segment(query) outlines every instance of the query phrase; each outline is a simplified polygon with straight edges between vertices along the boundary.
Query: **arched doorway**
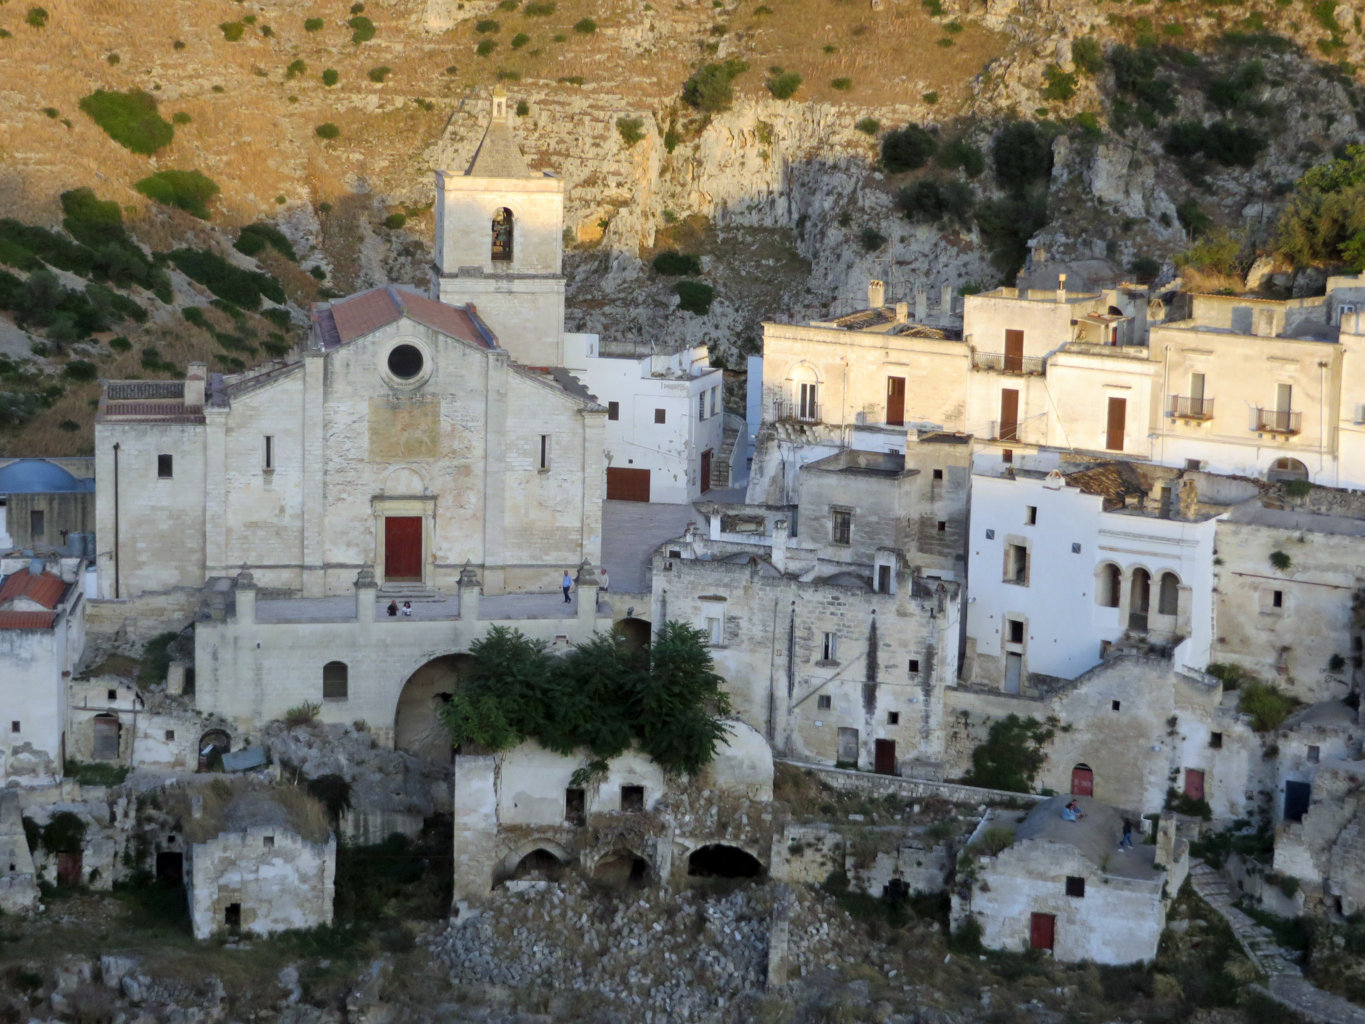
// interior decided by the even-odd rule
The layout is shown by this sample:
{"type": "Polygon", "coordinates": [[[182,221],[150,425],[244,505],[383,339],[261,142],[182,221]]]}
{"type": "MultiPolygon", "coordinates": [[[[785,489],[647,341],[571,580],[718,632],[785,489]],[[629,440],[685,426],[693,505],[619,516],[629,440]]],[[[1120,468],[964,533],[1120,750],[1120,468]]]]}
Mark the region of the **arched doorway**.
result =
{"type": "Polygon", "coordinates": [[[1133,571],[1131,579],[1128,628],[1140,632],[1145,632],[1148,627],[1148,615],[1150,603],[1151,578],[1149,572],[1143,568],[1138,568],[1133,571]]]}
{"type": "Polygon", "coordinates": [[[226,731],[219,729],[214,729],[205,732],[201,737],[198,744],[198,771],[212,771],[221,769],[223,755],[230,751],[230,737],[226,731]]]}
{"type": "Polygon", "coordinates": [[[1309,473],[1306,465],[1299,460],[1287,457],[1282,457],[1273,461],[1267,473],[1267,481],[1274,482],[1305,481],[1309,480],[1309,473]]]}
{"type": "Polygon", "coordinates": [[[541,881],[557,881],[562,877],[565,865],[556,854],[542,847],[538,847],[521,858],[513,869],[502,881],[528,880],[541,881]]]}
{"type": "Polygon", "coordinates": [[[613,627],[633,648],[643,650],[649,648],[652,634],[651,624],[648,620],[632,617],[627,617],[616,622],[613,627]]]}
{"type": "Polygon", "coordinates": [[[762,878],[765,872],[760,862],[752,855],[738,847],[726,844],[708,844],[693,851],[688,860],[688,875],[692,877],[733,879],[762,878]]]}
{"type": "Polygon", "coordinates": [[[431,760],[446,761],[451,755],[451,744],[449,734],[438,716],[438,709],[449,700],[459,683],[460,677],[472,667],[473,657],[467,654],[450,654],[429,661],[410,676],[400,694],[395,712],[394,733],[394,747],[431,760]]]}
{"type": "Polygon", "coordinates": [[[1087,764],[1079,763],[1072,768],[1070,793],[1076,796],[1093,796],[1094,788],[1094,772],[1087,764]]]}
{"type": "Polygon", "coordinates": [[[593,880],[617,888],[643,884],[648,879],[650,867],[646,860],[629,850],[620,849],[612,852],[598,859],[593,868],[592,875],[593,880]]]}

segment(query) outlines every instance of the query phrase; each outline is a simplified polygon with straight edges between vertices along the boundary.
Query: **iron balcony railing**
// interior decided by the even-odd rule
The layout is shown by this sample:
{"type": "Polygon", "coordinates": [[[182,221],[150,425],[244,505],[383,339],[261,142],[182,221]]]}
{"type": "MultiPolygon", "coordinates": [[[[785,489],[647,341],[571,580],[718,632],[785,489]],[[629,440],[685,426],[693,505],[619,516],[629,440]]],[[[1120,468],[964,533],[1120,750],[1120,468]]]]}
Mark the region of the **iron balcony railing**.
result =
{"type": "Polygon", "coordinates": [[[1006,374],[1037,375],[1044,372],[1044,357],[1018,355],[1007,353],[972,351],[973,369],[1001,372],[1006,374]]]}
{"type": "Polygon", "coordinates": [[[813,423],[822,423],[820,403],[793,401],[786,401],[781,404],[779,419],[813,423]]]}
{"type": "Polygon", "coordinates": [[[1019,441],[1019,426],[1018,422],[989,421],[989,439],[993,441],[1019,441]]]}
{"type": "Polygon", "coordinates": [[[1214,410],[1214,400],[1210,398],[1171,395],[1169,413],[1176,418],[1200,420],[1208,420],[1213,418],[1214,410]]]}
{"type": "Polygon", "coordinates": [[[1257,407],[1251,410],[1251,420],[1250,429],[1257,432],[1274,433],[1293,435],[1300,433],[1301,429],[1302,412],[1289,410],[1267,409],[1257,407]]]}

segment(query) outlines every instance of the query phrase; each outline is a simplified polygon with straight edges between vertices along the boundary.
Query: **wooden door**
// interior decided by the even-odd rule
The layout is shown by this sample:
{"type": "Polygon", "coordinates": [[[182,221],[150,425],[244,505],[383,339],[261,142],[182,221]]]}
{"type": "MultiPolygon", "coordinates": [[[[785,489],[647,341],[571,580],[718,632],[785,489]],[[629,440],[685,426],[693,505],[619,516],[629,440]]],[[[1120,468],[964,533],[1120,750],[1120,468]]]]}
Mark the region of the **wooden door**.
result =
{"type": "Polygon", "coordinates": [[[1093,796],[1094,788],[1094,776],[1091,768],[1083,764],[1077,764],[1072,770],[1070,793],[1076,796],[1093,796]]]}
{"type": "Polygon", "coordinates": [[[700,491],[704,493],[708,492],[711,488],[713,450],[708,449],[701,452],[700,477],[700,491]]]}
{"type": "Polygon", "coordinates": [[[841,764],[848,764],[856,767],[859,757],[859,733],[857,729],[841,727],[838,731],[837,761],[841,764]]]}
{"type": "Polygon", "coordinates": [[[1022,330],[1006,330],[1005,334],[1004,371],[1012,373],[1023,373],[1024,334],[1022,330]]]}
{"type": "Polygon", "coordinates": [[[1017,440],[1019,393],[1018,389],[1002,389],[1001,394],[998,440],[1017,440]]]}
{"type": "Polygon", "coordinates": [[[405,517],[385,517],[385,578],[389,581],[422,581],[422,518],[418,516],[405,517]]]}
{"type": "Polygon", "coordinates": [[[1055,934],[1055,915],[1036,913],[1032,913],[1030,921],[1030,948],[1052,950],[1054,946],[1055,934]]]}
{"type": "Polygon", "coordinates": [[[646,469],[636,469],[620,467],[615,467],[607,469],[607,499],[643,502],[650,502],[650,471],[646,469]]]}
{"type": "Polygon", "coordinates": [[[1193,800],[1203,800],[1205,796],[1205,773],[1201,770],[1185,769],[1184,794],[1193,800]]]}
{"type": "Polygon", "coordinates": [[[890,775],[896,775],[896,745],[894,740],[878,739],[875,741],[874,758],[874,771],[879,774],[890,775]]]}
{"type": "Polygon", "coordinates": [[[70,851],[57,853],[57,881],[60,886],[69,887],[74,887],[82,884],[83,864],[83,855],[81,851],[70,851]]]}
{"type": "Polygon", "coordinates": [[[905,377],[887,377],[887,401],[886,424],[891,425],[904,425],[905,396],[905,377]]]}
{"type": "Polygon", "coordinates": [[[1108,401],[1106,441],[1105,447],[1110,450],[1122,451],[1124,447],[1124,438],[1126,422],[1126,399],[1110,397],[1108,401]]]}
{"type": "Polygon", "coordinates": [[[95,716],[92,723],[93,733],[92,757],[97,760],[118,760],[120,755],[120,736],[121,728],[118,718],[111,714],[100,714],[95,716]]]}

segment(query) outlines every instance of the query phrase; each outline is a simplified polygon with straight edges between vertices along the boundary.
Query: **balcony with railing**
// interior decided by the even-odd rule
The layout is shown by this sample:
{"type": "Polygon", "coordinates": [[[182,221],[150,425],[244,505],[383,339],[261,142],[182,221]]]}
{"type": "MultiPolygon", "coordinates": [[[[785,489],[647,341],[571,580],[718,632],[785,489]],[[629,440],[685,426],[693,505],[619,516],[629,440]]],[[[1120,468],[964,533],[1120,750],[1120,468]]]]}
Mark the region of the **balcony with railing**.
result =
{"type": "Polygon", "coordinates": [[[822,409],[820,403],[816,402],[793,400],[786,400],[780,404],[777,417],[781,420],[818,424],[823,422],[821,413],[822,409]]]}
{"type": "Polygon", "coordinates": [[[1298,435],[1301,431],[1302,411],[1267,409],[1258,407],[1251,410],[1250,427],[1251,431],[1289,435],[1298,435]]]}
{"type": "Polygon", "coordinates": [[[1195,420],[1209,420],[1213,418],[1214,412],[1214,400],[1210,398],[1172,395],[1169,398],[1169,413],[1173,418],[1195,420]]]}
{"type": "Polygon", "coordinates": [[[1041,375],[1044,371],[1044,358],[1012,353],[984,352],[972,349],[972,365],[974,370],[983,370],[1015,375],[1041,375]]]}

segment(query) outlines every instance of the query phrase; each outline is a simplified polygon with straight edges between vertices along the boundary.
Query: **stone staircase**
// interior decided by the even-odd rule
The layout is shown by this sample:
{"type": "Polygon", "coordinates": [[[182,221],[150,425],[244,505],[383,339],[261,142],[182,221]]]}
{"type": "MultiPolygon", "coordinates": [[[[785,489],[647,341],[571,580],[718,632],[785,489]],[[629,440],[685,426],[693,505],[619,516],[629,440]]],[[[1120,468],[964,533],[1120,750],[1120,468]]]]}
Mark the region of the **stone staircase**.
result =
{"type": "Polygon", "coordinates": [[[1343,999],[1317,988],[1304,978],[1297,962],[1297,954],[1280,946],[1269,930],[1232,905],[1238,895],[1225,877],[1202,861],[1192,861],[1189,877],[1195,892],[1225,919],[1250,960],[1267,978],[1266,986],[1258,986],[1263,993],[1308,1020],[1331,1024],[1365,1024],[1365,1010],[1343,999]]]}
{"type": "Polygon", "coordinates": [[[732,486],[733,476],[732,460],[741,433],[745,426],[745,420],[726,413],[722,443],[712,462],[712,474],[711,487],[718,489],[727,489],[732,486]]]}

